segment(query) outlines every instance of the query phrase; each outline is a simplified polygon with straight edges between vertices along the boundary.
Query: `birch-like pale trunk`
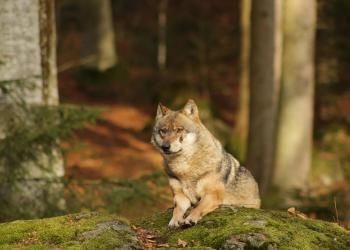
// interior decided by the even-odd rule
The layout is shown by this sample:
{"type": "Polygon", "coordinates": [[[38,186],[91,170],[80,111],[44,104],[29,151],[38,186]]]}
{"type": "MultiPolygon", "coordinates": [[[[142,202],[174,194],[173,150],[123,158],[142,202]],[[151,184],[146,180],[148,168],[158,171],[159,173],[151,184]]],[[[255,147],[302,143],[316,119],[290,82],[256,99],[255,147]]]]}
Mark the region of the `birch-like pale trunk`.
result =
{"type": "Polygon", "coordinates": [[[271,182],[273,171],[273,166],[276,132],[276,123],[280,81],[281,49],[281,8],[282,0],[253,0],[251,8],[251,42],[250,65],[250,101],[249,124],[248,146],[247,153],[247,165],[259,183],[260,189],[262,193],[266,192],[271,182]]]}
{"type": "Polygon", "coordinates": [[[313,122],[314,88],[314,55],[316,20],[316,0],[284,0],[283,7],[284,12],[283,27],[284,34],[281,91],[280,107],[277,131],[278,131],[276,144],[274,184],[281,189],[288,190],[305,187],[311,164],[311,157],[313,122]]]}
{"type": "Polygon", "coordinates": [[[83,49],[81,57],[83,61],[89,59],[87,64],[92,67],[96,68],[100,71],[104,71],[109,68],[113,67],[117,62],[117,57],[115,39],[115,33],[113,23],[112,9],[111,0],[79,0],[77,3],[82,14],[80,21],[82,26],[84,27],[83,34],[83,49]]]}
{"type": "Polygon", "coordinates": [[[98,38],[97,49],[98,53],[97,54],[97,68],[102,71],[107,69],[113,66],[117,63],[117,58],[115,42],[115,36],[113,24],[111,0],[98,0],[98,6],[99,18],[97,21],[98,38]]]}
{"type": "MultiPolygon", "coordinates": [[[[56,72],[56,46],[54,1],[48,0],[2,0],[0,6],[0,82],[10,82],[13,87],[13,91],[21,92],[21,99],[27,106],[36,105],[56,105],[58,101],[58,96],[56,72]],[[24,87],[31,85],[29,89],[19,90],[18,82],[22,82],[24,87]]],[[[45,165],[45,170],[35,162],[25,162],[20,167],[25,168],[26,175],[8,183],[0,183],[0,198],[7,208],[17,212],[22,216],[35,217],[45,215],[48,208],[63,209],[65,204],[62,197],[63,187],[61,180],[64,174],[63,161],[59,149],[53,149],[53,158],[43,154],[38,157],[40,164],[45,165]]],[[[7,123],[6,117],[11,117],[11,112],[19,111],[14,105],[14,101],[0,91],[0,114],[2,118],[0,126],[0,139],[6,137],[5,130],[7,123]]],[[[0,166],[0,172],[5,175],[4,168],[0,166]]]]}

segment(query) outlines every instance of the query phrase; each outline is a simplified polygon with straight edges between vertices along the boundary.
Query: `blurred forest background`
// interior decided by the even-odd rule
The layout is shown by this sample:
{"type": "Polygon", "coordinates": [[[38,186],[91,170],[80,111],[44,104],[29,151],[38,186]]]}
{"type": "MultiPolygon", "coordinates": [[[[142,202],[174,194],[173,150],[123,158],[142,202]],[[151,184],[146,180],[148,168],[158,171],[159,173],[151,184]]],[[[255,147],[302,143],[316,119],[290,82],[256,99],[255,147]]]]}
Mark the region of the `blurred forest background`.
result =
{"type": "Polygon", "coordinates": [[[191,97],[197,102],[203,122],[221,141],[229,151],[250,169],[260,184],[264,209],[284,209],[293,206],[310,217],[332,221],[350,229],[350,26],[350,2],[346,0],[223,0],[219,1],[181,0],[145,0],[141,1],[117,0],[1,0],[0,13],[0,222],[21,218],[44,217],[87,210],[101,210],[120,214],[129,218],[137,218],[171,206],[171,194],[162,167],[162,158],[149,142],[157,103],[160,101],[173,109],[179,109],[191,97]]]}

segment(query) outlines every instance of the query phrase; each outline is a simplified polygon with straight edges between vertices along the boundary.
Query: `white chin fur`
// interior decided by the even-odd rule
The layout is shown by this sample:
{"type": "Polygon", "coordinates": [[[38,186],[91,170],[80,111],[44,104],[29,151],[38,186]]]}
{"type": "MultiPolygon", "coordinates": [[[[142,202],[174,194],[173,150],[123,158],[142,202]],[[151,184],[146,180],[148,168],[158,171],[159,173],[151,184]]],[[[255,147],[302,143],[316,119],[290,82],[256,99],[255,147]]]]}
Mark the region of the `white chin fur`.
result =
{"type": "Polygon", "coordinates": [[[179,152],[180,150],[184,150],[186,151],[191,150],[192,146],[194,143],[196,139],[196,134],[194,133],[189,133],[185,135],[182,142],[178,139],[174,142],[171,145],[171,151],[174,152],[179,152]]]}
{"type": "Polygon", "coordinates": [[[197,137],[195,133],[189,133],[183,138],[182,147],[182,148],[185,154],[191,154],[193,151],[196,139],[197,139],[197,137]]]}

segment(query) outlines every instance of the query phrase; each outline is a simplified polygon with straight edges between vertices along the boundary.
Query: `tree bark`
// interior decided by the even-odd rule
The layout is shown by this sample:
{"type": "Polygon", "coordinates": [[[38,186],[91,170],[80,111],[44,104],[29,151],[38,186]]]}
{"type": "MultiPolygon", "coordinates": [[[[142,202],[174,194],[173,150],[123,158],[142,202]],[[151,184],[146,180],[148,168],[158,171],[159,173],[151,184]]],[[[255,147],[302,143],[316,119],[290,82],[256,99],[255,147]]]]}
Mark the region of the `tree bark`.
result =
{"type": "Polygon", "coordinates": [[[43,87],[42,91],[43,95],[43,104],[48,105],[57,105],[59,101],[58,95],[57,76],[57,67],[56,63],[57,59],[56,52],[56,43],[57,45],[56,36],[55,9],[55,1],[49,0],[40,0],[40,11],[39,15],[40,25],[40,38],[41,60],[42,75],[43,87]]]}
{"type": "MultiPolygon", "coordinates": [[[[42,99],[41,89],[42,85],[41,72],[41,59],[39,46],[40,42],[39,17],[39,2],[34,0],[13,0],[6,0],[1,2],[0,7],[0,65],[0,81],[7,81],[24,80],[37,87],[30,90],[24,91],[23,98],[28,103],[41,103],[42,99]]],[[[0,93],[0,97],[3,103],[10,101],[5,95],[0,93]]]]}
{"type": "Polygon", "coordinates": [[[316,15],[316,0],[284,0],[284,13],[283,28],[284,32],[283,55],[283,67],[279,116],[277,132],[278,131],[276,144],[274,184],[282,189],[289,190],[295,188],[301,188],[305,187],[311,163],[312,132],[313,128],[314,81],[314,50],[316,15]]]}
{"type": "Polygon", "coordinates": [[[241,0],[240,20],[241,36],[240,61],[240,67],[239,104],[239,108],[238,112],[237,119],[234,131],[235,141],[238,146],[238,155],[239,159],[245,159],[248,133],[249,119],[249,77],[250,37],[250,27],[251,5],[251,0],[241,0]]]}
{"type": "MultiPolygon", "coordinates": [[[[21,93],[18,97],[26,106],[53,105],[58,103],[58,97],[56,73],[56,53],[54,11],[54,1],[48,0],[3,0],[0,6],[0,82],[6,82],[10,84],[14,92],[21,93]]],[[[2,205],[19,213],[17,216],[35,217],[44,215],[48,208],[63,209],[64,201],[62,197],[63,187],[61,180],[64,174],[63,161],[59,149],[53,149],[53,157],[41,153],[38,157],[38,162],[25,162],[19,166],[10,166],[24,168],[25,175],[10,182],[0,183],[0,196],[2,205]]],[[[21,112],[29,118],[31,114],[26,114],[15,105],[17,101],[0,91],[0,115],[3,119],[0,128],[0,139],[6,137],[6,126],[10,126],[11,112],[21,112]]],[[[0,174],[6,174],[4,165],[0,166],[0,174]]]]}
{"type": "Polygon", "coordinates": [[[271,183],[274,154],[276,121],[280,78],[281,50],[281,0],[252,0],[251,33],[250,75],[250,97],[249,128],[247,158],[247,165],[257,179],[262,193],[266,191],[271,183]]]}

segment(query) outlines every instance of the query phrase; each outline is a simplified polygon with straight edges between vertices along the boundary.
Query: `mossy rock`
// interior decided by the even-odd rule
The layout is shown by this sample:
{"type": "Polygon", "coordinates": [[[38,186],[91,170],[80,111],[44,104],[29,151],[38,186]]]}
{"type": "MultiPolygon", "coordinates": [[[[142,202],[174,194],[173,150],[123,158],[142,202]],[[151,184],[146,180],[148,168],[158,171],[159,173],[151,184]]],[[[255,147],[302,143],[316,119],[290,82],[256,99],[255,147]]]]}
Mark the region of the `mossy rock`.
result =
{"type": "MultiPolygon", "coordinates": [[[[179,240],[186,243],[187,249],[298,249],[350,249],[350,235],[346,230],[333,223],[309,219],[301,219],[295,216],[279,211],[270,211],[240,208],[222,207],[204,217],[197,225],[189,228],[168,229],[167,225],[172,213],[170,209],[162,213],[156,214],[149,218],[134,222],[138,231],[141,229],[151,233],[153,246],[159,249],[180,249],[179,240]]],[[[146,249],[142,244],[142,239],[138,239],[128,222],[118,216],[95,213],[83,213],[52,218],[32,220],[24,220],[0,224],[0,249],[141,249],[146,249]]]]}
{"type": "Polygon", "coordinates": [[[81,214],[69,215],[45,219],[27,220],[21,220],[0,224],[0,249],[90,249],[138,249],[139,245],[135,234],[131,229],[127,221],[116,216],[96,213],[83,213],[81,214]]]}
{"type": "Polygon", "coordinates": [[[350,249],[350,235],[346,230],[336,224],[318,220],[308,219],[302,219],[281,211],[270,211],[242,208],[238,208],[222,207],[204,217],[196,226],[188,228],[171,230],[166,227],[171,217],[171,210],[156,215],[139,223],[139,226],[149,230],[153,230],[158,237],[158,242],[166,242],[172,245],[176,246],[177,241],[180,239],[186,242],[192,242],[193,249],[268,249],[334,249],[338,250],[345,249],[350,249]]]}

